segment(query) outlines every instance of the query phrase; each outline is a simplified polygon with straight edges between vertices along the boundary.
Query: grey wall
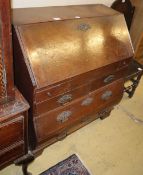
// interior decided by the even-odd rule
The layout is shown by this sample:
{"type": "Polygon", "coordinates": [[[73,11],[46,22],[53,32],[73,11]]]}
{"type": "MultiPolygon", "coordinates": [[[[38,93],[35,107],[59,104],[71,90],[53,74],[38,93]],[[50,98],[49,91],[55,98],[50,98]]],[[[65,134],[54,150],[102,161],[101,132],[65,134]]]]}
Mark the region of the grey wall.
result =
{"type": "Polygon", "coordinates": [[[12,0],[12,7],[15,8],[33,7],[37,7],[50,6],[57,6],[68,5],[83,4],[98,4],[96,3],[104,4],[110,6],[114,0],[12,0]]]}

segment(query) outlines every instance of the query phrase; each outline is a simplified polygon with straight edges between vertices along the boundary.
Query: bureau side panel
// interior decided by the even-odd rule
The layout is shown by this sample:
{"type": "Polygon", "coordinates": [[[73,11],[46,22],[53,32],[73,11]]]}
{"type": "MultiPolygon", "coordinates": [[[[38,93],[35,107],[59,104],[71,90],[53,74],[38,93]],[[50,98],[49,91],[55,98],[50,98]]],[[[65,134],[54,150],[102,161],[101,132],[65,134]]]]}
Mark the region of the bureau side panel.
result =
{"type": "Polygon", "coordinates": [[[29,103],[30,104],[29,115],[29,126],[28,124],[29,132],[29,141],[30,147],[34,147],[36,140],[34,128],[33,123],[33,111],[34,111],[33,107],[34,101],[33,102],[34,96],[34,88],[35,90],[34,80],[30,75],[30,73],[28,69],[27,65],[25,61],[24,55],[22,50],[22,46],[20,45],[20,41],[17,34],[15,29],[13,27],[13,39],[14,57],[14,67],[15,73],[14,71],[15,79],[15,83],[18,88],[23,95],[29,103]]]}

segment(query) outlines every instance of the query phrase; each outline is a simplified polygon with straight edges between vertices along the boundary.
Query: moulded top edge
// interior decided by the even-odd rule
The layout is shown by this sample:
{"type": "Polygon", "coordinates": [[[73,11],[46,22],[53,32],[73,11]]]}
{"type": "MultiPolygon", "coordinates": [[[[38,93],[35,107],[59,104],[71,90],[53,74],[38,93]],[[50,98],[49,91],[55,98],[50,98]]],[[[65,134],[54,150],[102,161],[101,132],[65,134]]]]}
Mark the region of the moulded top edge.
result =
{"type": "Polygon", "coordinates": [[[91,17],[110,16],[118,14],[120,14],[120,13],[104,5],[100,4],[94,4],[90,5],[80,5],[62,6],[47,7],[31,8],[26,8],[14,9],[12,12],[13,20],[13,24],[15,25],[19,25],[26,24],[43,22],[50,21],[58,20],[75,19],[91,17]]]}

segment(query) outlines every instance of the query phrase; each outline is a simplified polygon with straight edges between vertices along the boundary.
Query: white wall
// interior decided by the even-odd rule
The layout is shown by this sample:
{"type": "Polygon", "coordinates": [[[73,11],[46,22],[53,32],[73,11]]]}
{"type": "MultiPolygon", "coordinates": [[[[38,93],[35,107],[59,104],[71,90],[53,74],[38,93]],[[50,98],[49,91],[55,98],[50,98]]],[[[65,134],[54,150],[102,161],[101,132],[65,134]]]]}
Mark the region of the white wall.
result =
{"type": "Polygon", "coordinates": [[[83,4],[95,4],[99,3],[101,4],[105,4],[109,6],[111,5],[114,0],[12,0],[12,7],[15,8],[33,7],[37,7],[50,6],[57,6],[68,5],[83,4]]]}

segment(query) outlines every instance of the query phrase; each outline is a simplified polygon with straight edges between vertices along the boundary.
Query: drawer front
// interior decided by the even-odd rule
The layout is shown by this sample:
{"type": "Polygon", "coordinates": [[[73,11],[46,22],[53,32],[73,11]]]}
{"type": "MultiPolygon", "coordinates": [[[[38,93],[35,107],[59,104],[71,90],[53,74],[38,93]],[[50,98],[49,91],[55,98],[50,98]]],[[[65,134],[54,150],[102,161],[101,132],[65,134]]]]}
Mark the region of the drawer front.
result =
{"type": "Polygon", "coordinates": [[[35,107],[35,113],[37,116],[41,114],[43,114],[58,107],[63,106],[67,103],[71,102],[99,88],[100,87],[105,86],[105,85],[110,83],[122,77],[124,77],[126,70],[125,68],[124,70],[116,72],[117,73],[107,75],[103,77],[98,80],[93,80],[86,84],[77,88],[73,89],[73,90],[68,92],[62,95],[58,96],[57,96],[49,100],[41,102],[42,103],[37,103],[35,107]]]}
{"type": "Polygon", "coordinates": [[[24,117],[22,116],[20,116],[8,122],[1,124],[0,125],[0,151],[22,140],[24,140],[24,117]]]}
{"type": "Polygon", "coordinates": [[[114,103],[118,103],[121,99],[123,94],[123,84],[124,84],[122,79],[119,80],[89,94],[64,106],[50,112],[44,115],[34,118],[35,128],[37,136],[38,142],[40,142],[47,139],[52,135],[60,130],[68,127],[72,125],[86,116],[96,112],[97,111],[101,109],[105,108],[109,106],[114,105],[114,103]]]}
{"type": "Polygon", "coordinates": [[[9,147],[8,149],[1,151],[0,152],[0,168],[4,168],[7,164],[8,166],[10,162],[11,163],[15,160],[23,155],[24,155],[25,151],[24,150],[24,143],[22,142],[20,142],[16,144],[12,147],[9,147]]]}
{"type": "Polygon", "coordinates": [[[40,90],[36,92],[35,97],[36,104],[37,103],[47,100],[48,100],[57,96],[65,93],[69,91],[70,91],[76,87],[80,86],[84,84],[88,84],[89,82],[94,80],[97,79],[102,78],[113,74],[117,74],[114,72],[121,71],[125,71],[130,61],[130,59],[129,59],[119,62],[115,63],[111,65],[109,65],[105,67],[99,68],[101,69],[91,71],[84,74],[85,75],[80,75],[76,77],[72,78],[68,81],[66,82],[62,82],[59,84],[52,85],[51,87],[45,88],[42,90],[41,88],[40,90]]]}

